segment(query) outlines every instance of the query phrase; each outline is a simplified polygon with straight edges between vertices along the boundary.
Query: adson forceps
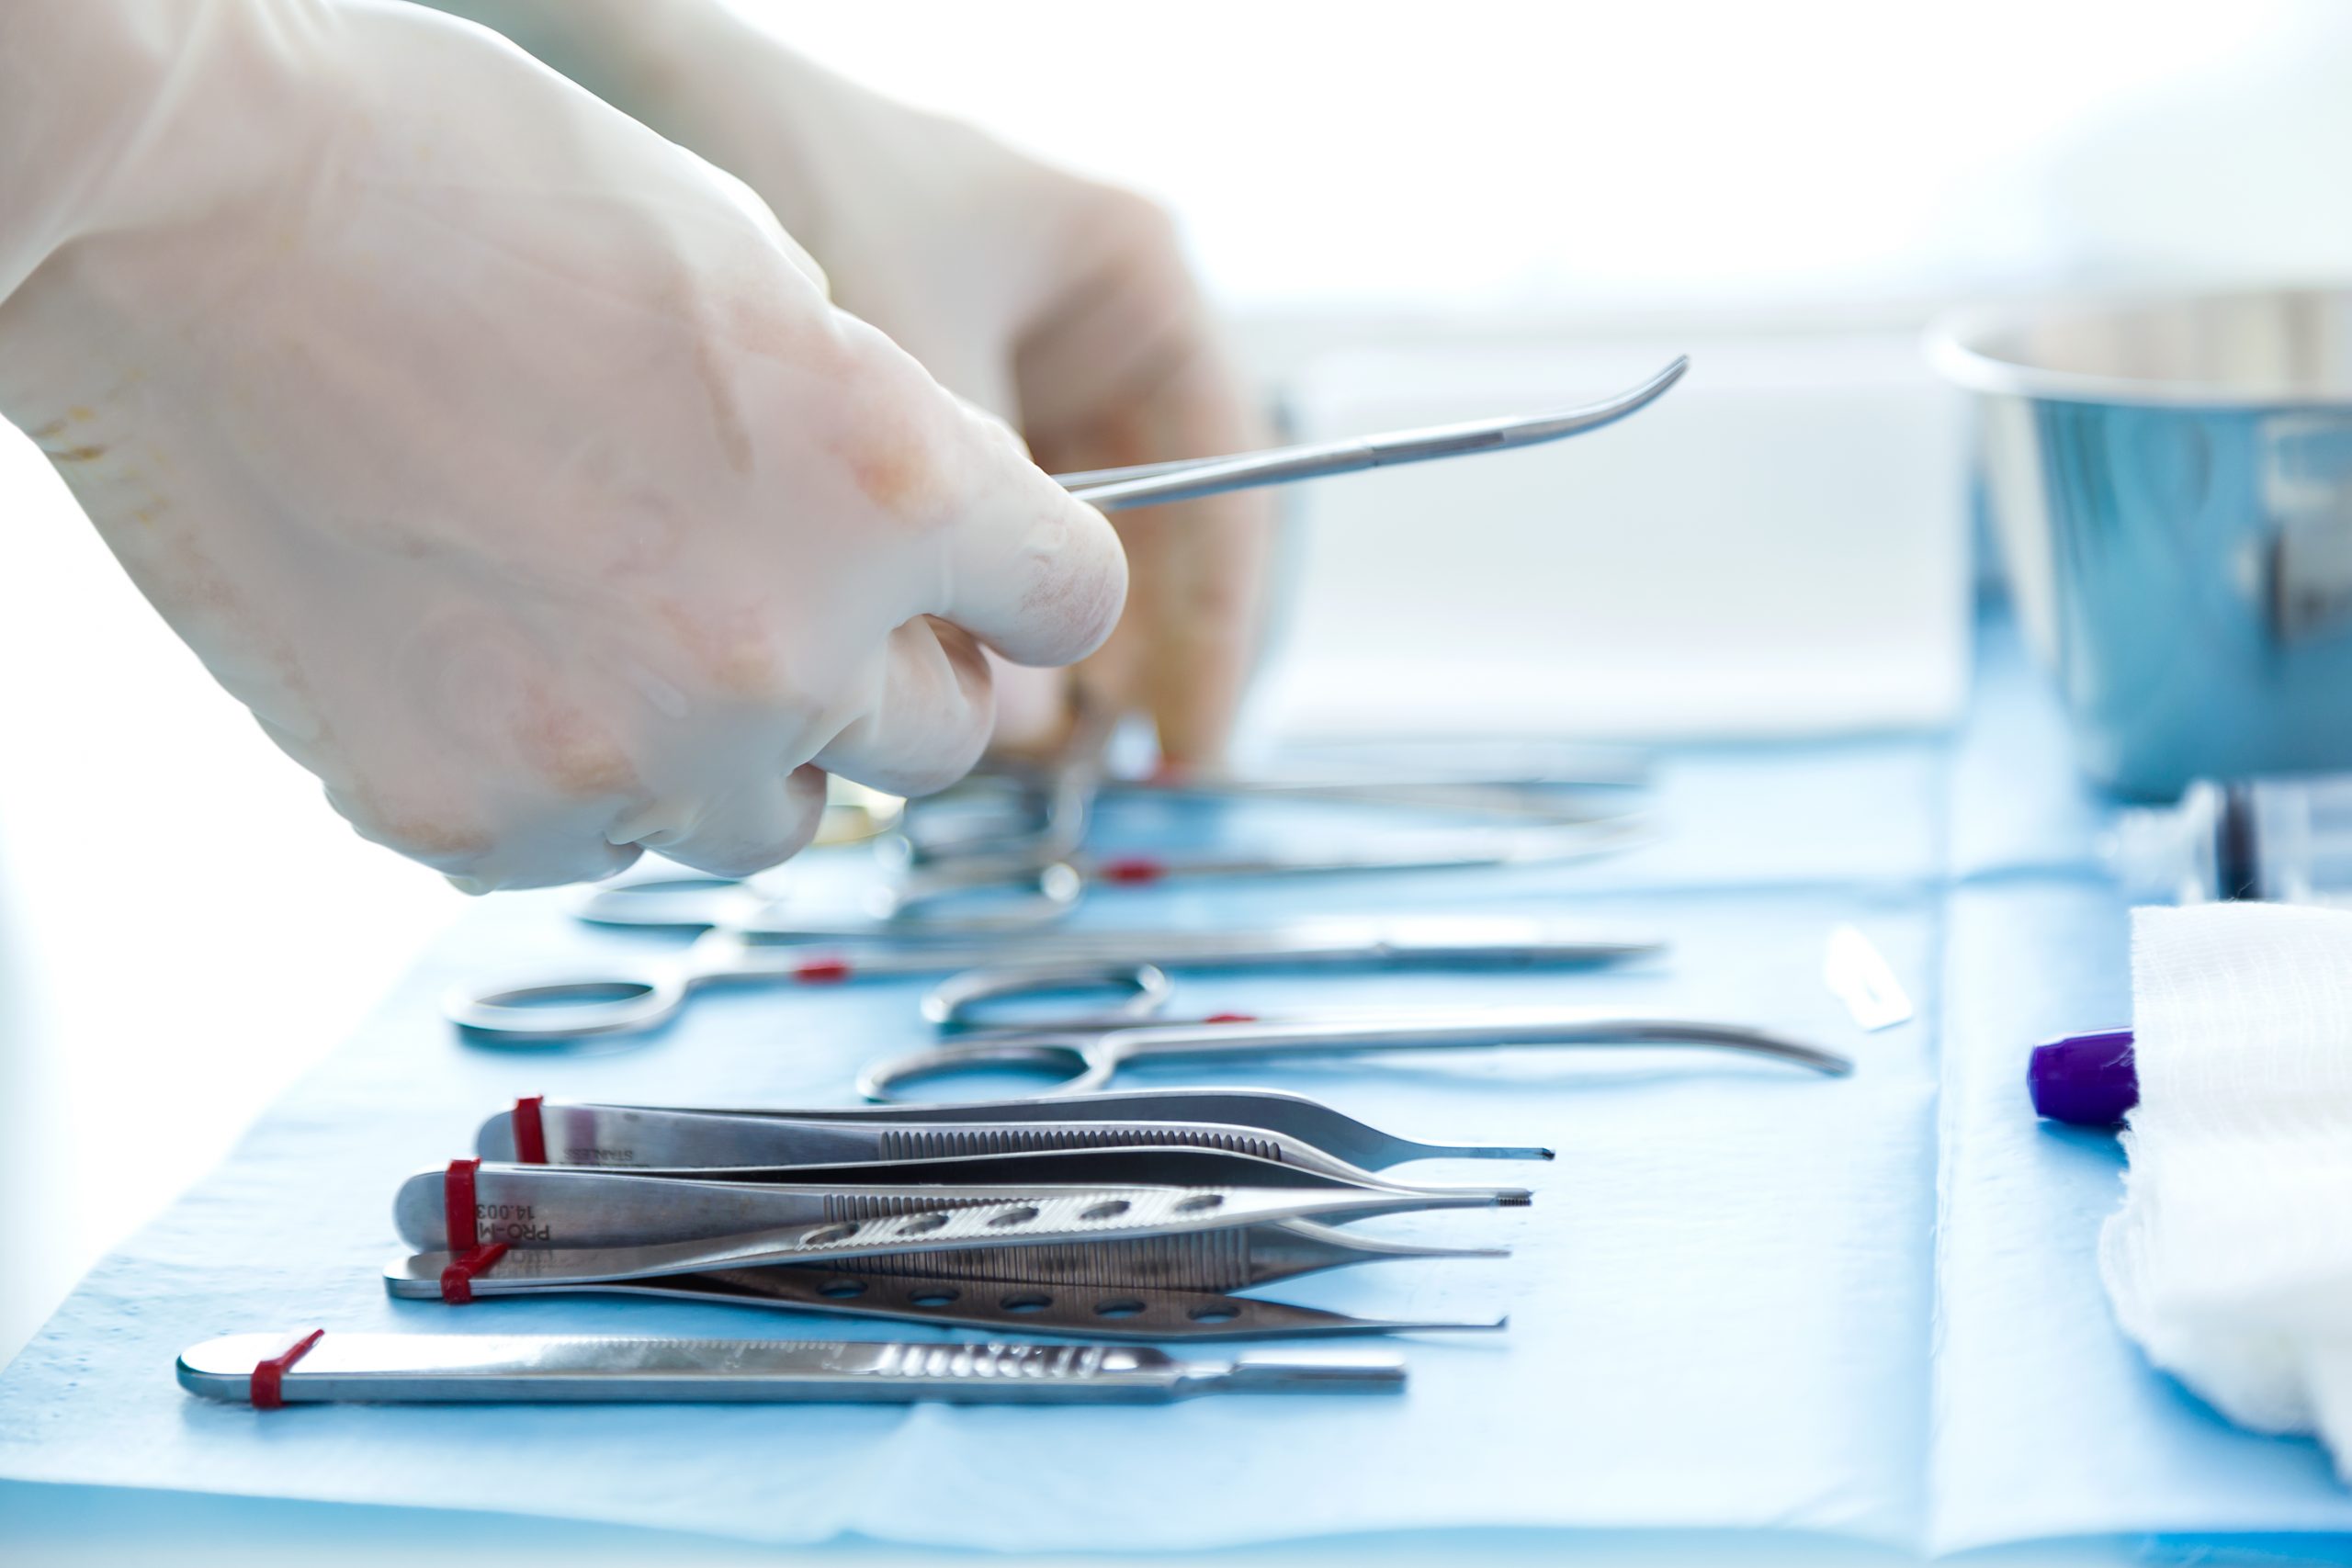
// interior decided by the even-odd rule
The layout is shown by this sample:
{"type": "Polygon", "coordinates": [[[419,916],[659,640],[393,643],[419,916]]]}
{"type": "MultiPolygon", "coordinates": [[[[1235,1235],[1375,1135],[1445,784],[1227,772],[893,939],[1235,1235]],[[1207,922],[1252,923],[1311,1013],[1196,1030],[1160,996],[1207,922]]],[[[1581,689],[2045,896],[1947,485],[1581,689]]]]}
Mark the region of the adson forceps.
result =
{"type": "Polygon", "coordinates": [[[639,1163],[729,1164],[725,1145],[707,1145],[705,1155],[670,1162],[675,1146],[652,1149],[664,1158],[639,1162],[631,1142],[644,1117],[700,1116],[800,1122],[825,1120],[878,1128],[953,1122],[977,1125],[1000,1139],[1025,1125],[1043,1125],[1048,1135],[1035,1144],[1006,1144],[1007,1147],[1054,1147],[1050,1131],[1055,1124],[1093,1121],[1202,1124],[1254,1130],[1310,1145],[1334,1157],[1374,1171],[1424,1159],[1550,1160],[1554,1151],[1541,1146],[1432,1144],[1389,1134],[1304,1096],[1278,1090],[1216,1089],[1160,1089],[1003,1100],[865,1105],[838,1108],[671,1108],[579,1104],[529,1098],[485,1121],[478,1134],[478,1153],[486,1160],[514,1161],[526,1142],[537,1150],[531,1160],[626,1168],[639,1163]]]}

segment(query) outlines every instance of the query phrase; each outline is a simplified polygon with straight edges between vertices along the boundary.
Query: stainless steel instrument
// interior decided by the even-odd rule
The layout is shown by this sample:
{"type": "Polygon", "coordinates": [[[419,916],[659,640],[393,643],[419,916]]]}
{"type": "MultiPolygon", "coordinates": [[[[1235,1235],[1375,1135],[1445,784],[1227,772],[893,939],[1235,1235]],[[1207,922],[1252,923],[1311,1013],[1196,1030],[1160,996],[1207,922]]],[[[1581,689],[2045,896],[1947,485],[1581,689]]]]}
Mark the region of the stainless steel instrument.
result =
{"type": "MultiPolygon", "coordinates": [[[[1431,1209],[1494,1206],[1490,1194],[1233,1189],[1097,1188],[1003,1195],[973,1190],[921,1189],[873,1193],[869,1203],[841,1193],[846,1209],[868,1208],[865,1216],[816,1219],[711,1239],[631,1246],[516,1248],[482,1266],[470,1281],[473,1295],[518,1292],[556,1284],[593,1284],[654,1276],[775,1264],[840,1266],[878,1256],[1011,1246],[1070,1245],[1204,1234],[1224,1228],[1304,1219],[1330,1221],[1431,1209]]],[[[444,1272],[459,1259],[447,1252],[425,1252],[390,1265],[386,1274],[396,1295],[441,1295],[444,1272]]],[[[643,1188],[659,1190],[671,1183],[643,1179],[643,1188]]],[[[478,1235],[475,1245],[498,1241],[478,1235]]]]}
{"type": "Polygon", "coordinates": [[[483,1043],[528,1044],[650,1031],[674,1019],[695,990],[717,984],[813,985],[975,972],[962,985],[977,995],[948,1006],[957,1015],[981,998],[1053,985],[1076,965],[1091,984],[1126,986],[1144,998],[1131,1013],[1164,1000],[1166,969],[1607,966],[1651,958],[1665,949],[1653,936],[1597,931],[1589,924],[1519,918],[1443,917],[1306,920],[1261,931],[1133,930],[978,932],[969,929],[892,929],[888,939],[811,944],[812,931],[766,930],[773,907],[757,901],[734,908],[730,895],[713,891],[698,898],[665,882],[658,892],[630,893],[626,886],[598,889],[584,907],[592,921],[710,927],[683,953],[668,959],[454,992],[444,1002],[449,1020],[483,1043]]]}
{"type": "Polygon", "coordinates": [[[1256,1297],[1148,1287],[1126,1282],[1026,1283],[976,1280],[958,1275],[899,1276],[791,1267],[756,1267],[626,1280],[544,1286],[539,1293],[586,1293],[653,1297],[780,1309],[860,1319],[920,1322],[999,1333],[1043,1333],[1111,1340],[1231,1340],[1269,1337],[1330,1337],[1424,1332],[1501,1331],[1508,1320],[1467,1321],[1369,1318],[1256,1297]]]}
{"type": "Polygon", "coordinates": [[[1391,1353],[1247,1352],[1224,1360],[1179,1360],[1148,1347],[626,1338],[570,1336],[334,1333],[320,1334],[300,1354],[257,1383],[256,1369],[280,1360],[306,1337],[288,1332],[235,1335],[205,1341],[181,1353],[176,1369],[179,1383],[193,1394],[238,1403],[765,1402],[1079,1404],[1160,1403],[1212,1393],[1394,1393],[1405,1386],[1404,1362],[1391,1353]]]}
{"type": "MultiPolygon", "coordinates": [[[[768,1168],[777,1174],[758,1179],[854,1181],[858,1171],[884,1182],[949,1180],[949,1162],[977,1172],[971,1179],[1009,1182],[1080,1179],[1088,1168],[1119,1168],[1118,1184],[1257,1185],[1236,1172],[1221,1182],[1201,1179],[1218,1154],[1248,1162],[1253,1179],[1271,1164],[1364,1188],[1402,1188],[1291,1134],[1228,1124],[1076,1118],[990,1123],[964,1121],[865,1121],[625,1107],[547,1105],[532,1108],[538,1132],[530,1165],[589,1167],[603,1170],[768,1168]],[[1121,1161],[1084,1158],[1087,1151],[1150,1151],[1121,1161]]],[[[485,1158],[514,1161],[512,1111],[485,1124],[477,1151],[485,1158]]]]}
{"type": "MultiPolygon", "coordinates": [[[[1167,1188],[1091,1183],[922,1184],[910,1179],[877,1184],[799,1186],[763,1180],[710,1179],[707,1171],[666,1175],[533,1166],[483,1165],[464,1173],[473,1213],[453,1223],[449,1178],[444,1169],[418,1173],[402,1183],[393,1204],[394,1225],[402,1241],[420,1250],[461,1250],[492,1242],[529,1248],[600,1248],[728,1240],[801,1227],[819,1227],[912,1213],[987,1208],[1006,1212],[1055,1198],[1126,1201],[1143,1191],[1164,1196],[1167,1188]],[[451,1240],[448,1226],[462,1223],[466,1234],[451,1240]]],[[[1279,1192],[1297,1203],[1360,1196],[1385,1197],[1397,1208],[1525,1205],[1526,1190],[1348,1186],[1225,1190],[1261,1197],[1279,1192]]],[[[1163,1205],[1177,1213],[1222,1211],[1225,1201],[1214,1197],[1200,1211],[1163,1205]]],[[[1005,1234],[968,1239],[964,1245],[1002,1245],[1005,1234]]],[[[1131,1204],[1113,1213],[1140,1219],[1142,1212],[1131,1204]]]]}
{"type": "MultiPolygon", "coordinates": [[[[784,1166],[602,1168],[650,1177],[804,1187],[918,1185],[927,1188],[974,1185],[1019,1188],[1083,1186],[1231,1186],[1412,1192],[1468,1190],[1458,1186],[1394,1182],[1367,1172],[1351,1176],[1215,1146],[1172,1143],[1060,1149],[1044,1148],[1001,1154],[899,1161],[886,1160],[784,1166]]],[[[1507,1205],[1525,1201],[1523,1188],[1476,1188],[1507,1205]]]]}
{"type": "Polygon", "coordinates": [[[870,1100],[894,1100],[914,1084],[947,1077],[1012,1071],[1052,1079],[1047,1094],[1100,1089],[1125,1066],[1154,1062],[1223,1063],[1261,1058],[1517,1046],[1604,1046],[1691,1045],[1718,1048],[1782,1061],[1831,1077],[1850,1074],[1852,1061],[1836,1053],[1751,1026],[1728,1022],[1579,1010],[1473,1008],[1455,1011],[1154,1023],[982,1032],[871,1066],[858,1078],[858,1091],[870,1100]]]}
{"type": "MultiPolygon", "coordinates": [[[[1304,1095],[1277,1090],[1169,1088],[979,1100],[778,1110],[730,1109],[697,1110],[691,1113],[830,1121],[877,1126],[903,1123],[975,1122],[996,1126],[1094,1120],[1195,1122],[1258,1129],[1298,1140],[1360,1168],[1375,1170],[1418,1160],[1467,1158],[1549,1160],[1554,1151],[1539,1146],[1426,1144],[1387,1134],[1304,1095]]],[[[535,1114],[551,1162],[584,1164],[629,1163],[608,1156],[627,1151],[599,1145],[605,1112],[655,1109],[525,1100],[522,1111],[497,1113],[481,1124],[478,1149],[484,1159],[514,1159],[516,1114],[535,1114]],[[555,1155],[559,1147],[601,1151],[566,1161],[555,1155]]]]}
{"type": "Polygon", "coordinates": [[[1688,356],[1680,356],[1636,386],[1599,402],[1537,415],[1514,416],[1248,453],[1057,475],[1055,479],[1076,497],[1106,511],[1167,503],[1241,490],[1464,455],[1542,445],[1601,428],[1631,415],[1666,393],[1689,368],[1688,356]]]}

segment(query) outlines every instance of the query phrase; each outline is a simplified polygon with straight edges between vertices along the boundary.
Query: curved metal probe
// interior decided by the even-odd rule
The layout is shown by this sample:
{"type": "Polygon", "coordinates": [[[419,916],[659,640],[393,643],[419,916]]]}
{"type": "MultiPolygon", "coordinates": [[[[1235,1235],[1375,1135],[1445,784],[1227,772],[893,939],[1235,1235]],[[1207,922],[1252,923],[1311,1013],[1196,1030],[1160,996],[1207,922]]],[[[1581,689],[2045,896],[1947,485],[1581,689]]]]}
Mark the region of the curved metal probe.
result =
{"type": "Polygon", "coordinates": [[[1165,503],[1240,490],[1468,454],[1541,445],[1599,429],[1638,412],[1671,388],[1689,368],[1688,356],[1680,356],[1639,385],[1598,402],[1533,416],[1515,416],[1228,456],[1055,476],[1076,497],[1106,511],[1165,503]]]}

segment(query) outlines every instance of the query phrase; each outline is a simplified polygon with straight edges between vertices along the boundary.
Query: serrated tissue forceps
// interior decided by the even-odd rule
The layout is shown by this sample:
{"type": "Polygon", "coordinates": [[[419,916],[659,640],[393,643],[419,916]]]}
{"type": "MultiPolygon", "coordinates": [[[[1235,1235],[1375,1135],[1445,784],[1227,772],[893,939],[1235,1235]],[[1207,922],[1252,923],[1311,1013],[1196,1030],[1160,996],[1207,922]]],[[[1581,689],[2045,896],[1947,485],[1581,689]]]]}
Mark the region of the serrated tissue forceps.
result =
{"type": "Polygon", "coordinates": [[[1079,499],[1107,512],[1201,498],[1229,491],[1482,452],[1500,451],[1545,444],[1605,427],[1639,411],[1666,393],[1689,369],[1688,356],[1680,356],[1636,386],[1597,402],[1534,415],[1520,415],[1240,454],[1057,475],[1055,479],[1079,499]]]}
{"type": "Polygon", "coordinates": [[[1158,1062],[1207,1063],[1381,1052],[1521,1046],[1600,1046],[1691,1045],[1724,1049],[1791,1063],[1830,1077],[1849,1075],[1853,1063],[1842,1055],[1747,1024],[1596,1010],[1476,1009],[1413,1017],[1394,1012],[1267,1021],[1246,1019],[982,1032],[868,1066],[859,1077],[858,1091],[870,1101],[895,1101],[914,1084],[974,1074],[1012,1071],[1054,1078],[1043,1095],[1100,1090],[1125,1066],[1158,1062]]]}

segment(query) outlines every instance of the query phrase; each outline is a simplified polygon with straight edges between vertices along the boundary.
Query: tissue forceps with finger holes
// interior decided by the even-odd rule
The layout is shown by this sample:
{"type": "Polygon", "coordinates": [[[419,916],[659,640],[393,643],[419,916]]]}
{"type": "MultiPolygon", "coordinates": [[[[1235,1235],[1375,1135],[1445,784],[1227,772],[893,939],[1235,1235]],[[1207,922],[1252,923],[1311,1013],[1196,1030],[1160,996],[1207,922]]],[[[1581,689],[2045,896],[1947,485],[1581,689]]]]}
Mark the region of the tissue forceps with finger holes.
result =
{"type": "MultiPolygon", "coordinates": [[[[1270,796],[1482,815],[1501,821],[1385,832],[1366,847],[1301,852],[1262,849],[1169,857],[1137,853],[1088,854],[1085,845],[1096,799],[1112,783],[1104,761],[1115,715],[1087,713],[1055,759],[1025,782],[1034,804],[1012,824],[952,834],[923,830],[931,813],[913,802],[868,843],[886,878],[866,890],[863,910],[806,907],[788,893],[769,893],[755,881],[685,874],[631,877],[594,889],[574,912],[589,923],[633,928],[721,928],[769,938],[944,941],[1050,927],[1069,916],[1089,886],[1135,886],[1197,877],[1241,878],[1455,870],[1570,862],[1609,854],[1640,842],[1647,830],[1639,809],[1623,807],[1597,815],[1578,808],[1549,782],[1451,781],[1437,784],[1265,785],[1270,796]]],[[[1186,792],[1213,796],[1223,786],[1204,783],[1186,792]]]]}
{"type": "Polygon", "coordinates": [[[1515,1010],[1482,1008],[1414,1015],[1393,1010],[1265,1021],[1243,1017],[1164,1023],[1133,1022],[980,1032],[868,1066],[858,1077],[858,1092],[871,1101],[895,1101],[907,1086],[959,1076],[1006,1071],[1045,1075],[1054,1079],[1042,1097],[1102,1089],[1125,1066],[1158,1062],[1208,1063],[1394,1051],[1566,1045],[1633,1046],[1679,1044],[1725,1049],[1787,1062],[1835,1077],[1851,1073],[1853,1063],[1841,1055],[1756,1027],[1726,1022],[1584,1010],[1515,1010]]]}
{"type": "MultiPolygon", "coordinates": [[[[1454,869],[1574,860],[1609,853],[1639,841],[1645,828],[1639,810],[1626,807],[1594,813],[1558,782],[1541,779],[1243,780],[1216,779],[1128,780],[1112,776],[1103,761],[1116,715],[1084,714],[1057,759],[1024,773],[997,773],[985,780],[1015,792],[978,815],[969,791],[908,803],[891,830],[874,837],[874,852],[898,878],[882,895],[886,919],[956,924],[959,917],[939,910],[959,898],[1021,889],[1022,898],[978,917],[998,923],[1046,923],[1067,912],[1089,886],[1141,886],[1173,880],[1454,869]],[[1193,853],[1174,857],[1135,853],[1089,854],[1085,844],[1098,798],[1118,794],[1203,801],[1250,800],[1460,814],[1490,818],[1482,824],[1388,830],[1366,849],[1193,853]],[[961,832],[942,831],[937,821],[967,821],[961,832]]],[[[1583,795],[1622,799],[1629,785],[1623,780],[1583,787],[1583,795]]]]}
{"type": "Polygon", "coordinates": [[[1167,857],[1145,854],[1091,855],[1081,848],[1087,812],[1060,810],[1012,832],[922,842],[904,829],[873,841],[888,879],[871,888],[864,911],[806,908],[789,895],[765,893],[755,882],[683,874],[627,879],[593,889],[574,912],[591,924],[649,929],[717,929],[775,939],[945,941],[1046,930],[1069,917],[1089,887],[1131,887],[1199,877],[1245,878],[1464,870],[1574,862],[1612,853],[1642,842],[1647,829],[1635,810],[1601,818],[1546,817],[1509,825],[1410,829],[1385,835],[1365,849],[1290,852],[1263,850],[1167,857]]]}
{"type": "Polygon", "coordinates": [[[956,1011],[985,998],[1056,987],[1068,968],[1082,964],[1092,984],[1125,986],[1137,993],[1123,1019],[1157,1008],[1169,989],[1164,968],[1244,969],[1342,966],[1604,966],[1649,958],[1665,944],[1644,935],[1612,936],[1570,923],[1515,917],[1431,916],[1398,919],[1349,919],[1296,921],[1261,931],[1136,930],[961,935],[904,945],[876,941],[820,946],[760,940],[764,933],[727,924],[715,926],[675,958],[451,994],[445,1001],[446,1016],[480,1042],[512,1044],[545,1043],[650,1031],[674,1018],[696,988],[718,983],[826,984],[864,976],[879,978],[975,973],[962,988],[974,993],[956,1011]],[[1043,952],[1049,964],[1023,962],[1043,952]]]}

